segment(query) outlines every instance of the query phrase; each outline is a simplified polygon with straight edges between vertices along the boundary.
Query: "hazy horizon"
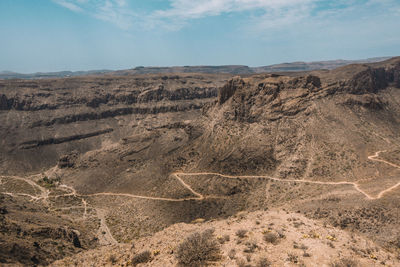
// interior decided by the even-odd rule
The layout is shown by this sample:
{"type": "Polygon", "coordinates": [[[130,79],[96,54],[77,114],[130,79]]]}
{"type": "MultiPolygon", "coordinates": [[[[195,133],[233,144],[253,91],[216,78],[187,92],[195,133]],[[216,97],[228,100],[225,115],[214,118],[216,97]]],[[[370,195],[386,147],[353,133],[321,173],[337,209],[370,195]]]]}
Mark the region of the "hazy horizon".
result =
{"type": "MultiPolygon", "coordinates": [[[[304,63],[324,62],[335,61],[357,61],[377,59],[383,59],[396,57],[398,56],[378,56],[380,57],[375,57],[359,59],[331,59],[320,61],[304,61],[286,62],[274,63],[270,65],[256,66],[250,66],[242,64],[234,64],[226,65],[228,64],[220,65],[191,65],[169,66],[134,66],[125,69],[133,69],[138,67],[151,68],[158,68],[191,67],[205,67],[209,66],[213,67],[215,66],[219,67],[228,66],[245,66],[251,68],[271,66],[283,64],[304,63]]],[[[109,69],[105,68],[103,69],[84,69],[86,70],[79,69],[75,70],[71,70],[65,69],[67,70],[51,71],[38,71],[27,73],[17,72],[10,70],[0,70],[0,73],[5,73],[10,72],[8,73],[31,74],[39,73],[66,72],[79,72],[102,71],[113,71],[126,70],[124,69],[109,69]]]]}

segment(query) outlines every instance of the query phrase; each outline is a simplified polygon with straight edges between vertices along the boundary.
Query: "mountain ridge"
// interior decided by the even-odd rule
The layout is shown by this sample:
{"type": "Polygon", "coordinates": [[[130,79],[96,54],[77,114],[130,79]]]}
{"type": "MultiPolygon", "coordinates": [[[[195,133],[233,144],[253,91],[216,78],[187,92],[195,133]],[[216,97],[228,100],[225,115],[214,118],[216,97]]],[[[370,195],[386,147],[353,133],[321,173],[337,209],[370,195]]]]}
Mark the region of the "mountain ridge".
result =
{"type": "Polygon", "coordinates": [[[317,61],[307,62],[300,61],[287,63],[282,63],[264,66],[252,67],[245,65],[218,65],[214,66],[210,65],[186,66],[173,66],[169,67],[153,66],[145,67],[141,66],[125,70],[100,70],[78,71],[41,72],[23,74],[11,71],[0,71],[0,79],[33,79],[58,78],[82,76],[93,75],[101,75],[105,74],[112,75],[154,74],[169,73],[205,73],[212,74],[223,73],[239,75],[263,73],[266,72],[289,72],[310,71],[326,69],[329,70],[351,64],[359,64],[379,62],[392,58],[390,57],[375,57],[371,58],[358,60],[344,60],[340,59],[336,60],[317,61]]]}

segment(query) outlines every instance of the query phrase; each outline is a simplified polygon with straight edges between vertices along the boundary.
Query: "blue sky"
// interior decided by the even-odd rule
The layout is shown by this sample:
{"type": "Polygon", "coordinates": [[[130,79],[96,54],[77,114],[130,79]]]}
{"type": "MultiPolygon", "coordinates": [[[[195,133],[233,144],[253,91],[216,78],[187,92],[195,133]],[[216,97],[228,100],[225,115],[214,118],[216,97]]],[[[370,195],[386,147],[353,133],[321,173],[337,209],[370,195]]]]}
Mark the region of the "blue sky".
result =
{"type": "Polygon", "coordinates": [[[393,56],[400,55],[400,0],[219,0],[0,0],[0,69],[21,72],[102,69],[125,69],[137,66],[210,65],[240,64],[257,66],[296,61],[310,61],[334,59],[357,59],[380,56],[393,56]]]}

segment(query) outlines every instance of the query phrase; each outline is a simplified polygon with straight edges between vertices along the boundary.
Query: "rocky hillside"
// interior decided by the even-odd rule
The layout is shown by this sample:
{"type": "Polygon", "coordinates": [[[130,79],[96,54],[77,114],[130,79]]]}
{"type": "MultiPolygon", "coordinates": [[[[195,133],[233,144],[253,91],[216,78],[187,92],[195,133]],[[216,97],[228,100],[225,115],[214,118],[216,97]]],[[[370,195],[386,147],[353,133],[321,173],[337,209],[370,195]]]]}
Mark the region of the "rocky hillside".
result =
{"type": "MultiPolygon", "coordinates": [[[[288,249],[301,235],[310,235],[312,227],[293,235],[289,242],[283,241],[279,259],[267,258],[279,266],[291,258],[310,264],[327,263],[342,255],[357,255],[362,264],[376,263],[376,259],[393,264],[398,243],[400,224],[400,163],[398,159],[400,140],[400,58],[395,58],[381,63],[351,65],[330,71],[317,71],[287,75],[263,74],[241,77],[222,74],[214,75],[190,74],[105,76],[31,81],[14,80],[0,81],[0,132],[2,139],[0,150],[2,209],[6,210],[1,216],[1,242],[6,252],[1,256],[4,263],[29,262],[45,264],[61,258],[102,246],[126,244],[123,249],[140,239],[143,245],[155,234],[178,223],[189,223],[197,219],[221,222],[205,224],[222,230],[235,214],[242,211],[253,212],[267,209],[284,210],[296,215],[307,225],[326,225],[326,229],[316,228],[323,235],[347,235],[352,231],[360,242],[343,250],[333,249],[328,256],[313,250],[310,258],[291,253],[288,249]],[[58,244],[50,243],[44,229],[58,233],[60,227],[69,231],[57,236],[58,244]],[[76,247],[71,233],[76,233],[81,246],[76,247]],[[30,222],[25,216],[32,213],[39,216],[30,222]],[[373,253],[372,248],[378,247],[379,257],[373,253]],[[14,246],[25,252],[15,254],[14,246]],[[367,246],[361,240],[372,242],[367,246]]],[[[223,249],[225,257],[220,261],[230,266],[247,257],[241,253],[229,260],[228,249],[237,241],[232,232],[226,231],[232,241],[223,249]]],[[[177,260],[162,249],[159,263],[152,250],[153,264],[165,264],[164,260],[177,260]]],[[[261,250],[273,248],[258,240],[256,245],[262,248],[256,258],[249,257],[252,265],[261,255],[261,250]]],[[[128,262],[129,252],[126,257],[118,256],[115,261],[128,262]]],[[[308,247],[319,245],[306,243],[308,247]]]]}
{"type": "Polygon", "coordinates": [[[179,75],[156,75],[154,76],[79,78],[25,81],[21,80],[8,80],[0,81],[0,111],[2,144],[0,150],[0,165],[5,173],[17,173],[31,171],[35,171],[55,165],[59,157],[64,154],[75,150],[80,153],[99,148],[105,139],[117,141],[128,135],[127,131],[135,126],[135,121],[140,121],[142,117],[158,116],[158,114],[176,114],[179,121],[180,116],[189,116],[197,112],[206,104],[213,101],[217,94],[219,86],[223,84],[229,76],[219,75],[179,75]]]}
{"type": "Polygon", "coordinates": [[[177,224],[157,233],[151,237],[139,239],[130,244],[104,248],[87,252],[56,262],[53,266],[87,266],[91,265],[100,266],[200,266],[204,265],[217,266],[376,266],[398,266],[400,261],[395,254],[389,252],[370,241],[356,234],[337,229],[306,218],[296,213],[290,213],[283,210],[279,211],[245,213],[241,212],[225,220],[203,222],[199,219],[189,224],[177,224]],[[203,258],[210,259],[202,261],[203,258]]]}

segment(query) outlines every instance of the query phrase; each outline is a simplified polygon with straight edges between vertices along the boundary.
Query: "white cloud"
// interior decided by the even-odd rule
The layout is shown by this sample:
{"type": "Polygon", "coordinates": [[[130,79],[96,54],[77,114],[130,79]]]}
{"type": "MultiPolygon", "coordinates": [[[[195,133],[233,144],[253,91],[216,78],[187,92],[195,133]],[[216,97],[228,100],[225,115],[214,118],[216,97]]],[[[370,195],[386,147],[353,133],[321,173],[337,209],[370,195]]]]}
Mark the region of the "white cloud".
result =
{"type": "Polygon", "coordinates": [[[129,9],[128,5],[126,0],[51,0],[58,4],[75,12],[82,12],[101,20],[112,23],[121,28],[126,30],[130,28],[133,24],[137,16],[133,11],[129,9]]]}
{"type": "Polygon", "coordinates": [[[162,10],[156,10],[149,16],[152,22],[165,28],[175,30],[182,28],[192,20],[199,19],[211,16],[218,16],[223,14],[227,14],[248,12],[247,23],[256,29],[267,29],[289,25],[307,17],[313,9],[313,4],[320,0],[195,0],[170,0],[170,8],[162,10]]]}
{"type": "Polygon", "coordinates": [[[161,17],[175,17],[177,16],[181,18],[199,18],[208,16],[219,15],[223,13],[247,11],[256,9],[265,11],[282,9],[287,8],[294,9],[314,2],[317,0],[199,0],[195,1],[191,0],[171,0],[171,8],[166,10],[159,10],[154,13],[161,17]]]}
{"type": "MultiPolygon", "coordinates": [[[[71,2],[67,0],[52,0],[56,3],[72,11],[77,12],[81,12],[84,10],[81,8],[77,5],[72,2],[71,2]]],[[[78,0],[78,2],[82,1],[84,0],[78,0]]]]}
{"type": "Polygon", "coordinates": [[[137,14],[130,8],[128,0],[52,0],[56,3],[75,12],[85,12],[99,19],[110,22],[121,28],[126,29],[130,28],[135,22],[143,26],[148,27],[162,26],[168,29],[178,29],[190,20],[219,15],[226,13],[249,11],[262,11],[265,16],[260,16],[259,19],[266,18],[273,24],[277,24],[286,20],[282,18],[290,19],[289,16],[292,16],[295,10],[303,10],[316,0],[195,0],[169,0],[170,4],[170,8],[159,10],[150,10],[144,14],[137,14]]]}
{"type": "Polygon", "coordinates": [[[95,17],[104,21],[110,22],[125,30],[129,29],[133,25],[136,14],[128,8],[125,8],[126,4],[126,0],[116,0],[112,1],[110,0],[106,0],[103,4],[99,5],[93,15],[95,17]]]}
{"type": "Polygon", "coordinates": [[[134,26],[141,28],[160,28],[170,30],[178,30],[194,20],[204,18],[211,16],[218,16],[224,14],[246,12],[246,24],[248,24],[248,28],[258,31],[274,29],[278,30],[283,27],[321,20],[326,21],[340,17],[347,13],[353,13],[357,16],[360,10],[368,8],[372,9],[377,12],[385,12],[390,10],[392,14],[398,15],[400,5],[397,0],[338,0],[334,1],[320,0],[164,0],[169,2],[169,7],[164,9],[141,11],[143,13],[138,13],[133,10],[128,0],[52,0],[56,3],[75,12],[81,12],[86,13],[98,19],[112,23],[125,30],[131,29],[134,26]]]}

